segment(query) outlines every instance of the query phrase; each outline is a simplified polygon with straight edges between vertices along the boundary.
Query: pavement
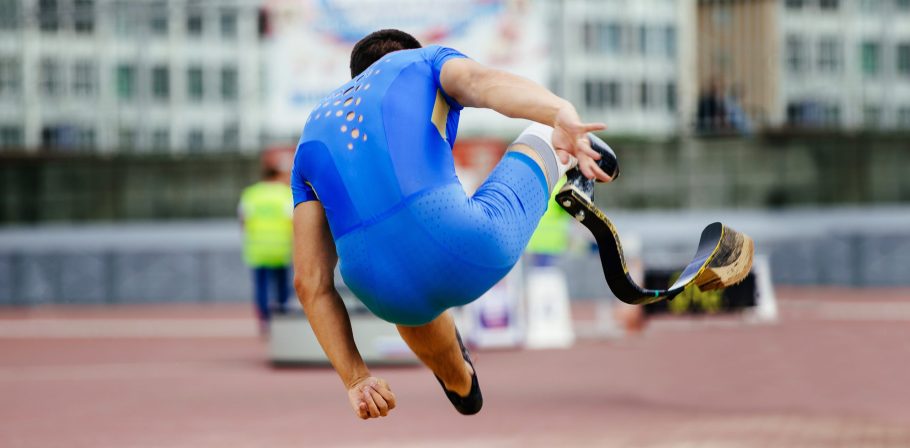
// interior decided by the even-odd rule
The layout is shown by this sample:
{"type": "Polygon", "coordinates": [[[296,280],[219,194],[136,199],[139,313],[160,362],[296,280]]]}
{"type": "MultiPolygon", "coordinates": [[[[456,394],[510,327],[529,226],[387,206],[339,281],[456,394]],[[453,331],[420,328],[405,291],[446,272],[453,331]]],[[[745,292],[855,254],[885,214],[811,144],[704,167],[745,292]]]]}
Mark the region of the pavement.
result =
{"type": "MultiPolygon", "coordinates": [[[[363,422],[354,417],[336,374],[327,367],[273,369],[267,362],[265,342],[257,338],[250,307],[234,305],[153,305],[106,307],[0,309],[0,447],[290,447],[331,446],[420,447],[433,446],[526,447],[531,446],[636,447],[910,447],[910,289],[861,289],[777,288],[781,313],[778,323],[748,323],[738,317],[662,318],[653,321],[642,336],[620,339],[586,339],[565,350],[478,352],[476,365],[485,397],[484,411],[473,417],[461,417],[450,406],[432,375],[422,367],[375,368],[373,373],[390,381],[400,404],[388,418],[363,422]]],[[[573,311],[580,324],[594,315],[592,303],[575,303],[573,311]]]]}

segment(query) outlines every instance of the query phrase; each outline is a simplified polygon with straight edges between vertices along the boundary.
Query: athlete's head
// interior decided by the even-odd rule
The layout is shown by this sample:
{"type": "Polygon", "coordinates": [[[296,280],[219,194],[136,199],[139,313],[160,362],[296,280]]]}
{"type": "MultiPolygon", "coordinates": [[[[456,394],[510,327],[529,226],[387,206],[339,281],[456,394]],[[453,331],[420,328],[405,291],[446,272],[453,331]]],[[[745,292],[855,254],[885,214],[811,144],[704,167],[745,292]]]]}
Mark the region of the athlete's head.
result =
{"type": "Polygon", "coordinates": [[[352,78],[358,75],[375,62],[388,53],[400,50],[421,48],[421,44],[411,35],[402,31],[395,29],[384,29],[371,33],[356,43],[351,53],[350,66],[351,74],[352,78]]]}

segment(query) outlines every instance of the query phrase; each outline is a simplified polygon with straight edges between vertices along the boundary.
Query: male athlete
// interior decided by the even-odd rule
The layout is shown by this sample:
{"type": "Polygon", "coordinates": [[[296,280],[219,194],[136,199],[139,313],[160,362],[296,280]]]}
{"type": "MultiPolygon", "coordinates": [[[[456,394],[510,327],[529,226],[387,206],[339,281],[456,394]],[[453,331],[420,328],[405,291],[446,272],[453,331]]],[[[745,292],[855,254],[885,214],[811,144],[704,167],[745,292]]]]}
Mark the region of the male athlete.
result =
{"type": "Polygon", "coordinates": [[[573,105],[525,78],[481,66],[454,49],[436,46],[424,48],[411,36],[398,30],[380,30],[365,37],[353,47],[350,64],[352,79],[325,98],[310,114],[296,152],[293,172],[295,288],[317,338],[347,388],[352,410],[362,419],[386,416],[396,403],[388,382],[372,376],[354,344],[349,318],[334,285],[333,270],[340,257],[342,278],[354,293],[376,316],[396,324],[400,335],[422,362],[433,371],[456,410],[465,415],[478,413],[483,402],[473,365],[447,309],[474,301],[513,268],[544,212],[554,184],[569,170],[569,183],[591,195],[594,180],[608,182],[615,173],[615,158],[603,142],[587,133],[605,128],[603,124],[582,123],[573,105]],[[451,152],[462,107],[487,107],[507,116],[536,122],[520,135],[493,172],[472,197],[467,197],[456,176],[451,152]]]}

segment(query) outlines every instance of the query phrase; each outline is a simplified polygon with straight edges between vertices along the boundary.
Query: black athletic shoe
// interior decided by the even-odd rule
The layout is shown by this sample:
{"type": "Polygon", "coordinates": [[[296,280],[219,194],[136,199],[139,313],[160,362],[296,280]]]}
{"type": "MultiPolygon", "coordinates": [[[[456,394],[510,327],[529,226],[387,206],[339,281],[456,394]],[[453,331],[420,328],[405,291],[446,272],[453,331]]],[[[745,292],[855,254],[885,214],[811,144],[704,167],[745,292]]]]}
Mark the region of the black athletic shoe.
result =
{"type": "Polygon", "coordinates": [[[476,414],[481,410],[483,403],[483,398],[480,389],[474,365],[457,329],[456,330],[456,337],[460,346],[463,358],[473,368],[471,389],[467,396],[463,397],[454,392],[447,390],[443,382],[438,376],[436,377],[448,398],[458,412],[464,415],[472,415],[476,414]]]}
{"type": "MultiPolygon", "coordinates": [[[[614,180],[620,175],[619,170],[618,161],[614,152],[602,139],[593,134],[589,133],[588,136],[592,148],[600,154],[601,158],[598,162],[599,167],[607,174],[611,176],[614,180]]],[[[567,181],[563,189],[573,188],[577,190],[589,199],[593,199],[595,180],[586,178],[577,167],[566,172],[567,181]]]]}

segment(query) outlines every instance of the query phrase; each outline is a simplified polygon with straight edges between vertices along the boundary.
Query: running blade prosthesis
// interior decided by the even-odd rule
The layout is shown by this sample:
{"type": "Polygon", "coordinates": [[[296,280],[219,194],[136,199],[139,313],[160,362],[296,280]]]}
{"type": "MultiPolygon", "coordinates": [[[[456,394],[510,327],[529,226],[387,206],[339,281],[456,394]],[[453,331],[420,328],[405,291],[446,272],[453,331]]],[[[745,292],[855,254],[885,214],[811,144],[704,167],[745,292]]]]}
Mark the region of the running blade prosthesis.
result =
{"type": "MultiPolygon", "coordinates": [[[[557,203],[592,232],[598,245],[605,278],[614,295],[625,303],[642,305],[674,297],[694,282],[703,291],[725,288],[741,282],[751,270],[754,246],[751,238],[718,222],[708,225],[703,231],[695,255],[676,281],[666,289],[646,289],[639,286],[629,275],[617,232],[611,221],[593,204],[590,195],[593,191],[593,180],[590,185],[569,181],[556,196],[557,203]]],[[[592,146],[599,151],[604,158],[613,157],[612,165],[613,169],[606,172],[615,178],[618,174],[618,165],[612,152],[601,151],[597,146],[607,144],[592,139],[592,146]]]]}

